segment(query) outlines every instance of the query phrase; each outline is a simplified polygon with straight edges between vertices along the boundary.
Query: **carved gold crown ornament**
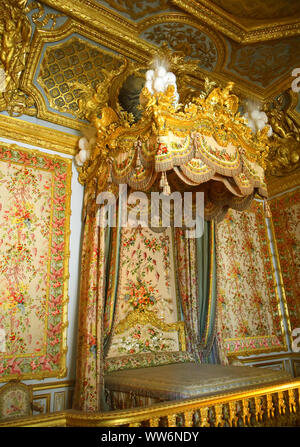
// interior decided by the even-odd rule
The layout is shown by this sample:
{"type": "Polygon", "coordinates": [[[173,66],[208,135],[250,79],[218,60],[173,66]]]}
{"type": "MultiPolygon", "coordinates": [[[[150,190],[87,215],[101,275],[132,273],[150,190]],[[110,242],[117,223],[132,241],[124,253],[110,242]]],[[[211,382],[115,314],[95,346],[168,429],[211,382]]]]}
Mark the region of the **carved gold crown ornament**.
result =
{"type": "MultiPolygon", "coordinates": [[[[229,207],[241,210],[247,207],[256,193],[263,197],[268,195],[263,175],[269,148],[268,134],[271,128],[266,124],[254,133],[239,112],[239,99],[232,91],[234,83],[230,83],[224,88],[218,87],[207,79],[200,95],[192,97],[187,104],[180,104],[175,73],[168,71],[160,62],[152,63],[152,69],[146,72],[145,86],[141,90],[139,96],[139,109],[142,115],[136,119],[131,113],[124,111],[116,99],[116,79],[121,78],[124,82],[128,74],[142,76],[143,72],[125,62],[120,69],[111,73],[104,73],[104,80],[94,89],[86,88],[79,101],[80,114],[92,124],[85,136],[79,140],[79,152],[75,158],[78,166],[80,184],[86,185],[87,195],[95,201],[95,194],[125,183],[133,190],[148,191],[160,189],[167,195],[174,191],[205,191],[205,219],[221,219],[229,207]]],[[[169,67],[177,67],[169,63],[169,67]]]]}

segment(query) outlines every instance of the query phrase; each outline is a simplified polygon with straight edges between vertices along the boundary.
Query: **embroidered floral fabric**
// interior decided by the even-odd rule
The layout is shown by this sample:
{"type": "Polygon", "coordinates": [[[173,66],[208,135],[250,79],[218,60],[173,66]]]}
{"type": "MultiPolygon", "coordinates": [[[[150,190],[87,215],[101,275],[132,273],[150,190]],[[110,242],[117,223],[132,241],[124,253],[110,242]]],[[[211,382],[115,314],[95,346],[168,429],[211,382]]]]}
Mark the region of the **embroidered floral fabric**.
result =
{"type": "Polygon", "coordinates": [[[9,149],[3,145],[0,149],[0,328],[5,341],[0,357],[0,370],[1,378],[7,381],[22,374],[24,378],[41,378],[63,374],[65,370],[65,331],[67,318],[65,304],[67,300],[68,250],[70,202],[71,161],[39,152],[14,147],[9,149]]]}
{"type": "Polygon", "coordinates": [[[171,330],[165,326],[171,323],[176,323],[179,318],[174,276],[172,239],[170,229],[160,233],[155,233],[149,228],[138,228],[134,229],[124,228],[121,237],[120,266],[118,284],[118,290],[114,322],[113,334],[107,356],[108,358],[133,354],[137,354],[165,352],[180,351],[181,349],[179,334],[177,329],[171,330]]]}
{"type": "Polygon", "coordinates": [[[234,210],[230,210],[223,222],[218,224],[216,233],[217,237],[217,270],[218,292],[218,330],[222,348],[225,357],[233,354],[248,355],[256,353],[286,350],[281,324],[281,317],[279,303],[279,297],[277,296],[275,279],[272,272],[272,262],[262,202],[253,201],[249,210],[240,213],[234,210]]]}
{"type": "Polygon", "coordinates": [[[274,199],[270,201],[271,212],[280,264],[285,296],[287,304],[289,317],[292,330],[300,327],[300,272],[299,268],[300,264],[300,228],[299,224],[300,218],[300,191],[299,189],[288,194],[274,199]]]}

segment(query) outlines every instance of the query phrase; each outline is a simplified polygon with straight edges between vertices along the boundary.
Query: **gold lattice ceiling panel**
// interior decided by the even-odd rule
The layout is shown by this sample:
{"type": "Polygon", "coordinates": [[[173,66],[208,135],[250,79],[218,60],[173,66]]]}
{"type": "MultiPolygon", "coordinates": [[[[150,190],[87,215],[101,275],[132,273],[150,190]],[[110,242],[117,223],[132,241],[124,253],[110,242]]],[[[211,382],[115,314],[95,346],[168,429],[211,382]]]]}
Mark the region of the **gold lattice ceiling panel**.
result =
{"type": "Polygon", "coordinates": [[[48,47],[43,58],[39,75],[37,81],[42,87],[51,107],[57,111],[70,114],[75,116],[78,109],[77,101],[81,90],[73,84],[78,83],[94,86],[103,79],[103,69],[110,71],[116,70],[122,63],[120,58],[104,51],[77,37],[73,37],[66,42],[54,46],[48,47]]]}

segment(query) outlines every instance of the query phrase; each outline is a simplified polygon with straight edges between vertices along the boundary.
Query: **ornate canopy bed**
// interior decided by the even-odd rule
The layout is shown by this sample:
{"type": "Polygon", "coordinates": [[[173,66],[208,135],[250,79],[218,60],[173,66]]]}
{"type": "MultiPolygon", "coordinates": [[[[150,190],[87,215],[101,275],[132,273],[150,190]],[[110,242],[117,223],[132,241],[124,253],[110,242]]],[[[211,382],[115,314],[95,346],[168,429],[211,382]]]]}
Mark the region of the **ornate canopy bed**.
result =
{"type": "MultiPolygon", "coordinates": [[[[253,132],[239,112],[239,99],[232,93],[233,83],[222,89],[207,81],[202,92],[193,98],[184,85],[185,74],[195,72],[195,64],[185,62],[181,54],[168,55],[164,49],[163,59],[168,59],[168,67],[177,75],[179,92],[186,100],[186,106],[179,103],[175,76],[158,65],[146,73],[146,87],[136,93],[141,105],[134,116],[119,105],[128,79],[145,77],[143,68],[125,64],[116,72],[104,74],[104,81],[94,89],[86,89],[80,101],[81,116],[92,123],[79,143],[80,150],[76,158],[80,182],[85,185],[84,222],[82,253],[77,372],[74,408],[87,411],[95,411],[145,405],[165,400],[181,399],[231,390],[283,381],[290,377],[282,371],[228,365],[225,358],[219,358],[216,331],[216,302],[217,298],[214,225],[224,217],[228,209],[244,210],[249,206],[255,194],[259,194],[262,199],[267,196],[264,174],[264,165],[268,150],[268,136],[271,128],[264,121],[257,132],[253,132]],[[185,230],[190,224],[184,219],[181,227],[174,225],[176,210],[170,208],[170,228],[140,225],[131,227],[121,224],[119,184],[126,184],[131,192],[144,192],[147,198],[153,191],[168,196],[173,192],[192,192],[192,208],[195,209],[195,193],[204,191],[204,218],[202,238],[187,238],[185,230]],[[109,192],[116,197],[115,226],[102,225],[101,208],[98,197],[101,192],[109,192]]],[[[126,205],[128,212],[134,208],[130,203],[126,205]]]]}

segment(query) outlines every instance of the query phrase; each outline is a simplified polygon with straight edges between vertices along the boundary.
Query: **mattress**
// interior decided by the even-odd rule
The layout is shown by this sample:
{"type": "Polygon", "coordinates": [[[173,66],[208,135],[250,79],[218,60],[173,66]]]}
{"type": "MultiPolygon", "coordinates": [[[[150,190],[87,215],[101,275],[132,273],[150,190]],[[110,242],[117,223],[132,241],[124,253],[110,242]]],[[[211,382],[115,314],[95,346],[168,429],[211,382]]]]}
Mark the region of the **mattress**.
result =
{"type": "Polygon", "coordinates": [[[108,393],[114,393],[118,392],[142,397],[153,398],[157,401],[164,401],[190,398],[225,392],[240,389],[284,382],[292,380],[292,376],[285,371],[263,368],[240,366],[226,366],[211,364],[185,363],[179,363],[145,368],[117,371],[105,375],[105,386],[108,393]]]}

